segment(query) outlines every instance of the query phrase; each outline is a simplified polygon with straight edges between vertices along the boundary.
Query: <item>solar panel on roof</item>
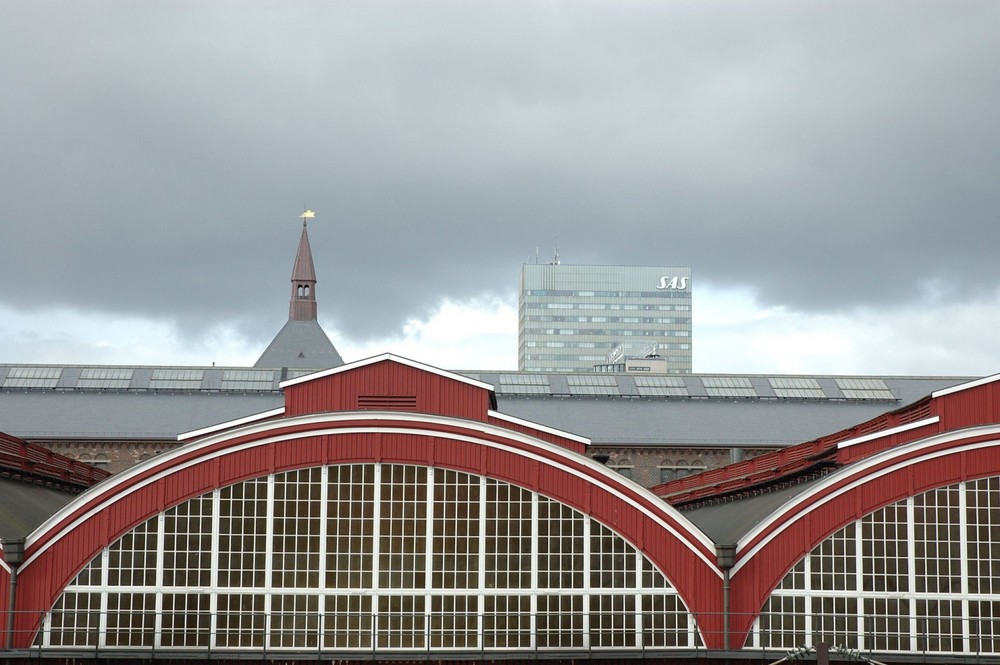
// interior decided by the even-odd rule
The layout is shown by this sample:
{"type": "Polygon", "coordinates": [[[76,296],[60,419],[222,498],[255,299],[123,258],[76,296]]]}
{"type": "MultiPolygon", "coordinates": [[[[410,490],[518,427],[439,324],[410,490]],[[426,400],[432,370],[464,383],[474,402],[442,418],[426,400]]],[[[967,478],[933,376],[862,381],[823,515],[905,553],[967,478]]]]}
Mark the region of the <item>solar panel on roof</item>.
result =
{"type": "Polygon", "coordinates": [[[703,377],[702,381],[707,394],[712,397],[730,398],[731,397],[758,397],[749,379],[744,377],[703,377]]]}
{"type": "Polygon", "coordinates": [[[548,377],[544,375],[534,374],[501,374],[499,377],[499,384],[496,388],[499,394],[513,394],[526,395],[533,394],[544,395],[550,392],[548,377]]]}
{"type": "Polygon", "coordinates": [[[195,390],[200,389],[203,376],[203,370],[197,369],[154,369],[149,384],[149,389],[182,389],[195,390]]]}
{"type": "Polygon", "coordinates": [[[516,395],[542,395],[549,394],[550,388],[546,385],[521,385],[503,384],[496,387],[497,394],[516,395]]]}
{"type": "Polygon", "coordinates": [[[537,374],[499,374],[500,384],[507,385],[549,385],[548,376],[537,374]]]}
{"type": "Polygon", "coordinates": [[[62,374],[62,368],[44,367],[11,367],[2,387],[7,388],[55,388],[62,374]]]}
{"type": "Polygon", "coordinates": [[[690,396],[683,379],[676,377],[646,376],[636,376],[634,379],[638,394],[644,396],[690,396]]]}
{"type": "Polygon", "coordinates": [[[825,399],[827,397],[816,379],[803,377],[773,377],[768,380],[777,397],[784,398],[811,399],[825,399]]]}
{"type": "Polygon", "coordinates": [[[566,377],[571,395],[590,395],[621,396],[616,377],[611,376],[593,375],[569,375],[566,377]]]}
{"type": "Polygon", "coordinates": [[[98,367],[94,368],[82,368],[76,388],[91,389],[126,389],[130,387],[133,372],[133,368],[109,367],[98,367]]]}
{"type": "Polygon", "coordinates": [[[270,390],[273,386],[274,370],[241,370],[224,370],[221,385],[223,390],[270,390]]]}
{"type": "Polygon", "coordinates": [[[845,398],[863,400],[867,399],[892,400],[896,398],[882,379],[874,378],[842,378],[835,381],[840,388],[845,398]]]}

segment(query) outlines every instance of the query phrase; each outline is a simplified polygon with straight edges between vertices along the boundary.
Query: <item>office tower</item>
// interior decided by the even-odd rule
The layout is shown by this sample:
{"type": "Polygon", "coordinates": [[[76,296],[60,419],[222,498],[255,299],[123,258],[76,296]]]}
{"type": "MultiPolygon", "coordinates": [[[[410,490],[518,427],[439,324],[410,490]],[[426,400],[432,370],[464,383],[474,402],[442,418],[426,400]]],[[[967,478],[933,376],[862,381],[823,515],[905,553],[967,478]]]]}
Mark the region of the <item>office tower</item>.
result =
{"type": "Polygon", "coordinates": [[[524,264],[520,277],[518,350],[518,368],[522,371],[567,372],[592,372],[596,365],[611,365],[632,357],[658,356],[667,362],[663,364],[665,373],[690,373],[692,369],[691,268],[685,267],[594,266],[554,264],[524,264]]]}

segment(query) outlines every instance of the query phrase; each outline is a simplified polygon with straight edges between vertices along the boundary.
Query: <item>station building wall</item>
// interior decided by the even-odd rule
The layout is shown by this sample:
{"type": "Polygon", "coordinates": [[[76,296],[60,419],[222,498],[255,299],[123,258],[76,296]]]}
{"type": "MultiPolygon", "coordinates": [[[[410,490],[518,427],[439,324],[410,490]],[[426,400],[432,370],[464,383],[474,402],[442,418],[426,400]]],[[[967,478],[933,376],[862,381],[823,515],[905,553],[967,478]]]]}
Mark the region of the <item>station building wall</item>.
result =
{"type": "MultiPolygon", "coordinates": [[[[586,440],[490,411],[489,386],[388,357],[359,367],[347,366],[286,387],[290,407],[231,429],[198,432],[200,439],[117,476],[58,513],[28,539],[17,602],[17,633],[20,645],[149,647],[218,632],[218,622],[206,634],[198,621],[223,622],[223,633],[236,641],[213,647],[258,648],[264,616],[310,615],[318,605],[366,595],[376,620],[386,621],[392,635],[404,635],[418,620],[465,626],[482,646],[487,626],[467,627],[490,600],[495,618],[511,613],[494,605],[519,596],[526,604],[519,615],[534,646],[589,648],[622,633],[611,626],[631,625],[633,640],[658,639],[659,646],[697,646],[721,629],[717,596],[706,592],[719,584],[712,544],[678,513],[645,490],[582,454],[586,440]],[[459,593],[435,576],[433,562],[460,556],[468,563],[473,540],[470,531],[498,521],[506,531],[512,522],[485,512],[511,509],[510,500],[485,501],[498,495],[519,497],[514,504],[531,514],[518,528],[530,528],[530,578],[490,592],[465,576],[459,593]],[[370,544],[390,552],[348,551],[343,556],[369,561],[353,571],[359,576],[383,564],[400,575],[383,580],[382,593],[339,595],[314,568],[267,568],[280,552],[294,561],[323,558],[313,548],[342,542],[298,529],[362,528],[368,522],[390,531],[370,544]],[[383,504],[400,515],[371,521],[278,513],[302,504],[275,500],[304,491],[319,512],[339,504],[313,496],[348,491],[355,473],[373,480],[359,491],[378,492],[383,504]],[[385,410],[387,404],[418,403],[426,392],[446,414],[385,410]],[[180,553],[209,555],[188,566],[178,564],[180,553]],[[432,513],[438,505],[456,514],[439,524],[432,513]],[[141,644],[120,644],[123,634],[136,635],[141,644]],[[172,623],[178,616],[197,617],[194,625],[172,623]],[[211,555],[225,538],[228,556],[211,555]],[[352,406],[351,411],[325,410],[328,404],[352,406]],[[383,408],[371,411],[357,406],[374,403],[383,408]],[[400,385],[391,379],[396,370],[404,377],[400,385]]],[[[319,630],[289,619],[287,649],[321,637],[319,630]]],[[[511,537],[475,535],[475,546],[507,552],[511,537]]],[[[385,647],[413,648],[418,632],[385,647]]],[[[456,557],[451,566],[457,576],[463,570],[456,557]]]]}
{"type": "Polygon", "coordinates": [[[751,648],[787,649],[830,638],[868,649],[901,653],[996,654],[1000,607],[992,598],[1000,583],[1000,454],[1000,396],[995,377],[941,392],[836,445],[837,468],[748,530],[737,545],[732,568],[722,569],[713,543],[685,516],[643,488],[590,457],[587,440],[497,413],[487,385],[390,356],[288,382],[289,407],[195,433],[193,441],[107,481],[70,504],[29,537],[19,574],[14,640],[19,647],[224,648],[440,650],[463,649],[723,648],[724,643],[751,648]],[[526,560],[530,565],[528,578],[516,576],[526,560]]]}

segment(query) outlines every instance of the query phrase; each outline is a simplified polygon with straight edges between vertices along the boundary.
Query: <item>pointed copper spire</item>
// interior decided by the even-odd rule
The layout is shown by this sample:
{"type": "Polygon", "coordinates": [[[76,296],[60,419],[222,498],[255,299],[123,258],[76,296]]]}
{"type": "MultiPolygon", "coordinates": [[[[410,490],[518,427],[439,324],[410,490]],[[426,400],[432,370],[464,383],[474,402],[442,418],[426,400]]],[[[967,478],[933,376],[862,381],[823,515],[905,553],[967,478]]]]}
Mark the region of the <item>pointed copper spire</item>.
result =
{"type": "Polygon", "coordinates": [[[289,315],[289,320],[306,321],[317,319],[317,303],[315,295],[316,276],[307,231],[307,220],[316,216],[311,210],[307,210],[300,216],[303,220],[303,226],[297,253],[294,264],[291,279],[292,289],[290,302],[289,315]]]}
{"type": "Polygon", "coordinates": [[[292,291],[289,309],[289,319],[268,346],[253,366],[259,368],[293,368],[318,370],[342,365],[344,361],[317,321],[317,303],[315,293],[316,276],[307,231],[307,220],[316,217],[314,212],[307,210],[300,215],[304,223],[291,277],[292,291]]]}

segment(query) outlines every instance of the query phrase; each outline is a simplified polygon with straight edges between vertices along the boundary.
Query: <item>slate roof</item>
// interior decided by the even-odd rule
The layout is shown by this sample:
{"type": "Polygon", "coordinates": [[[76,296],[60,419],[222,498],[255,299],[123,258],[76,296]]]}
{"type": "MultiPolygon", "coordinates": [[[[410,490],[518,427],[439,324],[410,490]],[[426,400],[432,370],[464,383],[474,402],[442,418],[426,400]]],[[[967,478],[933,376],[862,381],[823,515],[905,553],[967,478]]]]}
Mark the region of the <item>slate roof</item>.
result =
{"type": "Polygon", "coordinates": [[[6,542],[12,539],[24,538],[53,514],[79,495],[78,494],[6,478],[0,478],[0,540],[6,542]]]}
{"type": "Polygon", "coordinates": [[[633,375],[602,375],[613,379],[617,386],[617,396],[592,396],[573,394],[568,375],[542,375],[548,382],[545,394],[518,395],[503,391],[503,380],[509,387],[519,373],[478,372],[474,376],[497,387],[498,408],[502,412],[590,438],[593,446],[649,446],[672,445],[715,447],[720,446],[771,448],[788,446],[829,434],[918,400],[936,390],[965,382],[966,377],[854,377],[882,381],[894,399],[849,399],[835,387],[844,377],[808,377],[824,387],[824,398],[798,399],[782,398],[767,389],[772,379],[789,377],[743,376],[753,386],[758,397],[722,398],[709,396],[704,384],[732,377],[720,375],[683,375],[687,397],[653,397],[639,395],[633,375]]]}
{"type": "Polygon", "coordinates": [[[785,504],[811,489],[827,475],[863,462],[877,453],[926,435],[925,426],[939,427],[945,414],[953,414],[954,421],[944,425],[945,429],[985,422],[978,416],[970,422],[963,408],[949,409],[948,405],[934,406],[940,400],[950,400],[949,395],[1000,382],[1000,374],[987,377],[939,389],[920,399],[839,431],[832,431],[823,436],[743,461],[671,481],[651,488],[654,493],[681,511],[708,536],[719,544],[734,544],[758,524],[785,504]],[[738,502],[738,510],[733,509],[734,502],[738,502]]]}
{"type": "Polygon", "coordinates": [[[326,369],[344,364],[343,359],[316,320],[295,320],[289,319],[265,350],[255,364],[254,368],[293,368],[326,369]]]}
{"type": "Polygon", "coordinates": [[[114,392],[86,391],[35,391],[4,392],[0,396],[0,430],[26,439],[141,440],[174,440],[178,434],[283,406],[283,398],[280,392],[232,393],[189,391],[183,392],[126,391],[114,392]]]}
{"type": "Polygon", "coordinates": [[[738,508],[734,508],[736,501],[719,502],[681,511],[687,518],[715,543],[725,545],[737,543],[741,537],[753,530],[756,526],[784,504],[808,489],[820,479],[813,480],[780,488],[752,496],[746,496],[738,498],[738,508]]]}
{"type": "Polygon", "coordinates": [[[870,418],[895,406],[884,402],[847,403],[763,400],[742,400],[642,398],[627,399],[564,397],[532,398],[502,398],[498,397],[499,411],[590,438],[593,446],[645,446],[678,445],[697,447],[735,446],[753,448],[773,448],[795,444],[870,418]]]}
{"type": "MultiPolygon", "coordinates": [[[[590,438],[595,446],[648,446],[652,445],[782,447],[817,438],[870,419],[939,390],[969,380],[964,377],[881,377],[894,398],[882,400],[847,399],[828,385],[836,383],[834,376],[816,379],[831,394],[821,399],[784,399],[765,392],[769,377],[750,377],[760,397],[724,399],[709,397],[704,387],[706,379],[726,378],[719,375],[684,375],[687,396],[639,396],[634,376],[615,374],[602,375],[601,381],[614,396],[573,394],[570,376],[515,372],[456,372],[495,386],[499,412],[590,438]],[[519,385],[539,390],[534,394],[513,394],[510,389],[519,385]],[[511,383],[528,380],[535,384],[511,383]]],[[[307,370],[206,367],[146,367],[28,366],[0,365],[0,430],[27,439],[71,438],[88,439],[173,439],[178,434],[268,411],[284,405],[278,383],[303,375],[307,370]],[[84,378],[105,369],[123,370],[114,375],[130,377],[102,388],[84,378]],[[48,379],[11,379],[15,369],[43,370],[48,379]],[[153,377],[183,377],[175,381],[153,377]],[[33,387],[25,381],[42,381],[33,387]]]]}

